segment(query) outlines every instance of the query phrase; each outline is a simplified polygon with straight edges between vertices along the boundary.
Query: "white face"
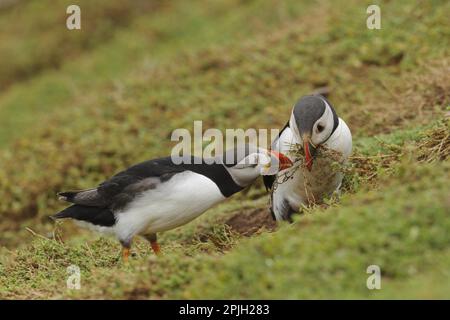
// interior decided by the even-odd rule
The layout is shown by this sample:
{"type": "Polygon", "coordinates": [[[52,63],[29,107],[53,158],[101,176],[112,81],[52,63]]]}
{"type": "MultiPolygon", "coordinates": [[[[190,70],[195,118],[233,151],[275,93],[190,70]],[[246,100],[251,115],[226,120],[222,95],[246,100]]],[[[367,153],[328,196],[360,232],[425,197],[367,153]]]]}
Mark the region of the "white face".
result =
{"type": "MultiPolygon", "coordinates": [[[[325,110],[321,117],[315,121],[312,128],[311,137],[311,142],[316,146],[321,144],[327,140],[330,136],[332,132],[334,125],[333,113],[327,102],[325,101],[325,110]]],[[[290,123],[289,125],[297,141],[304,142],[299,132],[293,113],[291,113],[290,123]]]]}
{"type": "Polygon", "coordinates": [[[238,163],[233,167],[236,169],[244,169],[250,171],[258,171],[260,175],[263,174],[269,174],[268,170],[273,166],[278,167],[278,159],[270,154],[267,150],[263,150],[265,151],[257,152],[253,153],[244,158],[238,163]]]}
{"type": "Polygon", "coordinates": [[[333,115],[331,109],[325,101],[326,106],[325,111],[321,117],[315,122],[313,126],[311,138],[311,142],[316,146],[326,141],[330,136],[332,132],[334,124],[333,115]]]}
{"type": "Polygon", "coordinates": [[[238,184],[242,186],[246,186],[250,184],[255,180],[261,175],[271,175],[275,174],[278,170],[278,159],[274,156],[269,153],[269,151],[261,149],[260,151],[250,154],[239,162],[234,166],[229,168],[228,169],[233,178],[238,184]]]}

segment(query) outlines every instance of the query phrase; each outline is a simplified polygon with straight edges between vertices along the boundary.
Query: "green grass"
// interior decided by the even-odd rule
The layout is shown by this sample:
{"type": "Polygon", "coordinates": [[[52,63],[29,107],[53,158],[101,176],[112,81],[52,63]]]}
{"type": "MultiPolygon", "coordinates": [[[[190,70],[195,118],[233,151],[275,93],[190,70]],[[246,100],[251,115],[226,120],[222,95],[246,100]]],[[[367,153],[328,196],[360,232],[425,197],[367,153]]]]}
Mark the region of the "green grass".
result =
{"type": "Polygon", "coordinates": [[[76,4],[81,8],[82,20],[82,31],[69,31],[66,27],[66,8],[73,3],[65,0],[50,1],[49,0],[23,2],[12,7],[8,10],[0,11],[0,53],[3,59],[0,63],[0,68],[2,72],[0,76],[0,85],[7,86],[32,78],[48,70],[56,70],[66,62],[75,58],[81,54],[92,50],[103,43],[109,41],[121,29],[125,28],[135,19],[144,13],[150,14],[158,5],[139,0],[135,1],[107,1],[101,0],[96,3],[89,1],[80,1],[76,4]]]}
{"type": "MultiPolygon", "coordinates": [[[[448,247],[450,243],[448,217],[448,182],[449,166],[415,166],[405,162],[396,169],[396,173],[381,181],[383,188],[379,190],[361,190],[357,194],[343,197],[340,205],[323,211],[317,210],[297,219],[297,223],[278,232],[247,241],[226,257],[217,259],[202,277],[194,277],[194,281],[186,290],[186,296],[192,298],[208,297],[233,299],[242,298],[282,299],[329,298],[412,298],[416,293],[407,286],[398,292],[371,291],[366,288],[366,268],[372,264],[380,266],[385,283],[383,289],[399,285],[406,279],[420,275],[437,263],[445,274],[445,262],[449,261],[448,247]]],[[[448,275],[441,280],[447,288],[448,275]]],[[[437,298],[447,297],[438,294],[437,298]]]]}
{"type": "MultiPolygon", "coordinates": [[[[237,199],[219,206],[185,227],[165,233],[161,239],[165,255],[156,258],[145,241],[138,241],[133,250],[134,254],[129,265],[123,265],[120,259],[120,245],[113,239],[92,238],[87,232],[77,238],[64,239],[64,228],[58,227],[54,231],[54,240],[35,235],[34,241],[23,249],[8,253],[2,258],[0,272],[1,294],[8,298],[63,298],[96,298],[100,297],[123,298],[333,298],[448,298],[448,247],[450,243],[448,217],[448,177],[450,166],[428,153],[429,158],[418,160],[423,151],[423,142],[432,141],[435,135],[450,128],[446,121],[435,124],[432,128],[411,137],[411,132],[403,134],[404,140],[400,140],[397,135],[383,137],[383,143],[402,150],[397,161],[392,162],[388,170],[379,162],[377,185],[365,184],[356,192],[343,195],[339,203],[333,203],[330,208],[317,207],[297,217],[295,224],[280,226],[275,233],[264,232],[246,239],[226,223],[232,216],[245,215],[256,208],[263,211],[267,199],[249,200],[240,194],[237,199]],[[82,291],[70,291],[65,288],[66,268],[74,263],[82,270],[82,291]],[[370,291],[365,286],[367,276],[366,267],[373,264],[379,265],[382,271],[382,291],[370,291]]],[[[375,145],[380,145],[379,140],[374,139],[356,151],[370,155],[375,145]]],[[[366,173],[352,172],[353,181],[364,181],[366,173]]]]}
{"type": "MultiPolygon", "coordinates": [[[[97,104],[98,94],[85,94],[101,91],[109,92],[114,87],[121,86],[123,77],[133,78],[142,73],[141,69],[152,69],[160,64],[181,52],[185,54],[206,47],[239,40],[252,35],[257,31],[263,32],[273,26],[281,23],[282,18],[290,18],[308,5],[297,6],[292,13],[289,5],[281,6],[279,15],[269,14],[270,2],[261,6],[251,1],[241,6],[239,12],[229,11],[240,1],[217,1],[212,8],[205,7],[201,1],[188,4],[182,1],[176,1],[171,4],[148,5],[144,15],[135,13],[136,17],[127,23],[129,27],[119,27],[105,30],[105,34],[93,34],[89,28],[91,24],[102,23],[108,24],[109,19],[115,18],[107,15],[98,17],[92,12],[88,1],[79,5],[90,14],[86,31],[68,31],[58,18],[67,6],[67,0],[63,0],[49,6],[48,14],[53,18],[45,22],[46,27],[56,40],[50,48],[45,43],[36,50],[52,63],[57,58],[47,55],[57,48],[61,51],[57,71],[53,66],[44,63],[39,72],[27,75],[26,80],[16,75],[17,85],[7,88],[0,96],[0,146],[6,146],[25,131],[29,131],[36,121],[44,121],[49,114],[58,113],[61,109],[78,108],[80,104],[86,103],[90,106],[97,104]],[[96,44],[85,48],[83,41],[96,44]],[[59,48],[60,42],[69,43],[67,47],[59,48]],[[237,30],[237,25],[241,25],[245,22],[244,26],[237,30]]],[[[33,69],[12,52],[21,50],[29,63],[35,63],[39,60],[34,51],[21,49],[24,45],[29,45],[31,39],[39,38],[40,32],[34,26],[33,20],[23,32],[26,36],[19,38],[15,35],[23,25],[16,26],[17,15],[26,17],[35,13],[36,2],[30,1],[24,8],[18,7],[16,11],[4,13],[0,18],[5,27],[0,36],[6,37],[5,43],[13,49],[6,48],[0,51],[5,66],[3,75],[13,82],[15,73],[20,73],[20,69],[33,69]],[[10,42],[9,37],[16,39],[10,42]]],[[[130,15],[144,5],[140,2],[128,1],[113,1],[111,6],[123,6],[128,8],[122,13],[130,15]]],[[[109,13],[119,15],[116,19],[123,20],[115,9],[109,13]]],[[[37,14],[37,19],[46,19],[37,14]]],[[[45,2],[38,5],[45,6],[45,2]]]]}
{"type": "MultiPolygon", "coordinates": [[[[448,1],[431,1],[417,5],[410,1],[382,2],[382,31],[372,31],[365,29],[365,4],[358,1],[285,1],[281,4],[273,1],[170,1],[144,11],[132,2],[105,1],[110,10],[95,9],[86,26],[99,26],[98,32],[74,35],[57,27],[66,2],[61,0],[42,17],[33,9],[48,2],[27,1],[0,13],[1,60],[0,130],[0,297],[12,298],[448,298],[449,227],[448,176],[449,135],[448,108],[450,103],[448,1]],[[91,187],[125,166],[153,157],[167,155],[173,143],[168,140],[173,129],[192,126],[194,120],[204,120],[203,127],[279,128],[283,126],[297,97],[327,86],[329,98],[354,135],[354,153],[346,174],[341,201],[327,200],[327,205],[308,209],[291,225],[281,224],[275,231],[267,212],[267,199],[261,182],[204,214],[197,221],[160,235],[164,256],[154,257],[146,241],[137,241],[129,266],[120,261],[120,246],[114,239],[102,238],[81,230],[68,221],[56,225],[47,217],[64,206],[54,198],[59,190],[91,187]],[[382,290],[370,291],[365,286],[367,265],[378,264],[382,272],[382,290]],[[77,264],[82,272],[82,290],[66,290],[67,266],[77,264]],[[37,41],[35,51],[23,49],[37,41]],[[26,18],[22,27],[16,16],[26,18]]],[[[88,3],[82,3],[82,12],[91,12],[88,3]]]]}

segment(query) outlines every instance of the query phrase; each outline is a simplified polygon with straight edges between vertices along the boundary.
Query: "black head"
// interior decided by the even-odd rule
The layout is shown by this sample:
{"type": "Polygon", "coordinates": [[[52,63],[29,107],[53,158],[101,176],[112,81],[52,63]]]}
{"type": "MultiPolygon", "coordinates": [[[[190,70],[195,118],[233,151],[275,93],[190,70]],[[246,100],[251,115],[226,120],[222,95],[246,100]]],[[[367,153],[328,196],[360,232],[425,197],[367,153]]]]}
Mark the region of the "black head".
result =
{"type": "Polygon", "coordinates": [[[306,160],[309,169],[311,169],[312,163],[312,158],[314,155],[316,146],[326,142],[336,129],[339,123],[339,119],[334,109],[328,101],[323,96],[317,95],[312,95],[301,98],[295,105],[292,112],[292,119],[295,123],[290,124],[294,126],[293,130],[295,134],[299,135],[299,140],[301,140],[304,145],[306,160]]]}
{"type": "MultiPolygon", "coordinates": [[[[301,136],[306,135],[313,136],[313,132],[314,126],[317,122],[325,114],[327,107],[327,103],[331,111],[332,115],[332,125],[331,129],[327,138],[333,133],[336,128],[338,124],[338,118],[336,113],[334,109],[331,104],[327,101],[325,97],[318,95],[309,95],[301,98],[295,105],[293,111],[293,115],[300,134],[301,136]]],[[[319,132],[323,130],[324,126],[319,125],[318,130],[319,132]]]]}

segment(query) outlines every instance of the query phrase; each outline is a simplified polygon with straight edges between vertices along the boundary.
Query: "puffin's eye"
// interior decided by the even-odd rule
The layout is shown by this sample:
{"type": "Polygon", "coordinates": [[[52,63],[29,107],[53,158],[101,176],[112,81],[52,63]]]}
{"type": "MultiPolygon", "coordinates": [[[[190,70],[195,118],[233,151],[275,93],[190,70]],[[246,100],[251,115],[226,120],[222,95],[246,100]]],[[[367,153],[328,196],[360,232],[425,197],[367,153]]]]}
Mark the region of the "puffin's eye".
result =
{"type": "Polygon", "coordinates": [[[324,130],[324,126],[320,124],[317,125],[317,130],[318,132],[322,132],[324,130]]]}

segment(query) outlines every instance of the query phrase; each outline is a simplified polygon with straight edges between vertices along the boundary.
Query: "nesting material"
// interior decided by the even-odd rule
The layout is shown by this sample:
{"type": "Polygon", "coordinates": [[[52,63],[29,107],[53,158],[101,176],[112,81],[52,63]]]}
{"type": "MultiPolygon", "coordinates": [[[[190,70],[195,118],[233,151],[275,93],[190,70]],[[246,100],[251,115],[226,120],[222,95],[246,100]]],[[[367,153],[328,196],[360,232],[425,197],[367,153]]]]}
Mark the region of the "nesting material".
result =
{"type": "MultiPolygon", "coordinates": [[[[320,144],[316,149],[316,152],[314,158],[313,170],[314,178],[322,180],[325,183],[339,172],[343,172],[345,169],[345,162],[342,153],[328,148],[320,144]],[[319,171],[314,169],[318,167],[323,169],[319,171]]],[[[301,167],[305,183],[305,189],[312,185],[309,180],[311,179],[311,175],[306,167],[305,154],[302,144],[290,144],[288,154],[294,158],[294,165],[290,169],[285,171],[278,175],[273,185],[272,192],[281,184],[293,178],[296,173],[301,167]]]]}
{"type": "Polygon", "coordinates": [[[442,123],[439,127],[429,130],[425,133],[425,137],[419,145],[418,160],[426,162],[443,161],[447,160],[450,154],[450,118],[449,118],[442,121],[442,123]]]}

